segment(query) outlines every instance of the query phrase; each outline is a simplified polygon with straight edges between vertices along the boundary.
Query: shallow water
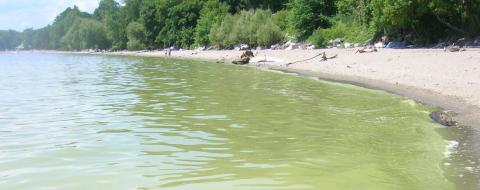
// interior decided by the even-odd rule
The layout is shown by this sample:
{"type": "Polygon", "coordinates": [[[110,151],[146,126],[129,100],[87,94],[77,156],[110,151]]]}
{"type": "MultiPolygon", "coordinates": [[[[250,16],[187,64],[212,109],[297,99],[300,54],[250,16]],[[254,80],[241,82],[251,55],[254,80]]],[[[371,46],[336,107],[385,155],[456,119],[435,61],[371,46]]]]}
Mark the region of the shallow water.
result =
{"type": "Polygon", "coordinates": [[[465,158],[444,157],[448,140],[460,138],[454,132],[431,122],[427,114],[433,109],[403,98],[378,91],[320,81],[305,77],[300,77],[248,68],[210,63],[148,58],[130,58],[91,56],[35,54],[4,54],[0,58],[0,189],[16,190],[31,189],[66,189],[70,190],[99,189],[105,190],[136,189],[182,189],[209,190],[213,189],[246,190],[266,189],[391,190],[447,190],[471,188],[476,175],[468,173],[458,178],[458,165],[470,164],[465,158]]]}

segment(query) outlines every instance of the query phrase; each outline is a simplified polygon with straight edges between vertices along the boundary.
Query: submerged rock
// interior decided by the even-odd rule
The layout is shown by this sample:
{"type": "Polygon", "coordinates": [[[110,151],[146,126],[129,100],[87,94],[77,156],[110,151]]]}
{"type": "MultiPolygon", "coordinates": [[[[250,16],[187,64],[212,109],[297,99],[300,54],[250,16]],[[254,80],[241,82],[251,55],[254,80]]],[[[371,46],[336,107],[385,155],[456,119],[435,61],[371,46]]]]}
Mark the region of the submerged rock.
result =
{"type": "Polygon", "coordinates": [[[437,111],[439,112],[434,112],[430,114],[430,117],[436,122],[445,126],[454,126],[458,123],[457,122],[453,120],[453,117],[451,113],[443,111],[437,111]]]}

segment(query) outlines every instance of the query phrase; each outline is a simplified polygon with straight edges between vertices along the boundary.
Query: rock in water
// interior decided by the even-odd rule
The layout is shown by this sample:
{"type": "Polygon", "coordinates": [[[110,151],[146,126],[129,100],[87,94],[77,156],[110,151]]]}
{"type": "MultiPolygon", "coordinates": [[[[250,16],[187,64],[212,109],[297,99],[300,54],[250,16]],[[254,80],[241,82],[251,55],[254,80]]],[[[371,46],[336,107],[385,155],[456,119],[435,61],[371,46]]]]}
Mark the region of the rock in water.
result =
{"type": "Polygon", "coordinates": [[[440,112],[434,112],[430,114],[430,117],[436,122],[441,124],[445,126],[454,126],[458,123],[454,121],[452,116],[449,114],[443,111],[438,111],[440,112]]]}

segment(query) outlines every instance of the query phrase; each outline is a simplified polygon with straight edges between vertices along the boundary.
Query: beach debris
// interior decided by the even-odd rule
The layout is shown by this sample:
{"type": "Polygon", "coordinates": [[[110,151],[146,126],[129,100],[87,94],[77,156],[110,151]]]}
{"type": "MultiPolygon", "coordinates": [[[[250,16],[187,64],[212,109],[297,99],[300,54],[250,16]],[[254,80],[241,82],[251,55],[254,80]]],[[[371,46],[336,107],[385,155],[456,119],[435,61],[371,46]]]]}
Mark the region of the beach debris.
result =
{"type": "Polygon", "coordinates": [[[241,56],[241,58],[246,58],[247,57],[251,58],[255,56],[254,55],[252,51],[248,50],[244,52],[241,56]]]}
{"type": "Polygon", "coordinates": [[[393,42],[389,42],[385,47],[385,48],[398,49],[402,49],[406,47],[406,46],[405,42],[397,42],[391,41],[393,42]]]}
{"type": "Polygon", "coordinates": [[[279,44],[275,44],[271,46],[270,49],[272,50],[276,50],[280,49],[280,45],[279,44]]]}
{"type": "Polygon", "coordinates": [[[287,67],[293,64],[307,61],[314,59],[318,57],[321,57],[322,58],[321,61],[327,61],[328,59],[332,59],[337,58],[338,55],[337,54],[333,56],[329,57],[327,57],[326,52],[321,52],[323,53],[318,54],[313,57],[303,60],[287,63],[285,66],[287,67]]]}
{"type": "Polygon", "coordinates": [[[298,49],[299,45],[299,44],[294,42],[291,40],[287,42],[280,47],[280,49],[287,50],[291,50],[298,49]]]}
{"type": "Polygon", "coordinates": [[[329,40],[329,46],[332,47],[341,47],[341,46],[344,42],[345,41],[341,38],[335,38],[337,39],[333,39],[329,40]]]}
{"type": "Polygon", "coordinates": [[[465,48],[461,48],[460,46],[453,45],[451,46],[446,47],[445,46],[444,51],[453,52],[466,51],[466,50],[465,48]]]}
{"type": "Polygon", "coordinates": [[[378,51],[376,47],[362,47],[364,48],[357,49],[355,52],[355,54],[358,53],[369,53],[376,52],[378,51]]]}
{"type": "Polygon", "coordinates": [[[453,120],[453,113],[448,111],[436,111],[438,112],[433,112],[429,115],[431,119],[440,124],[448,127],[457,125],[457,122],[453,120]]]}
{"type": "Polygon", "coordinates": [[[352,46],[352,44],[348,42],[346,42],[343,44],[344,48],[351,48],[352,46]]]}
{"type": "Polygon", "coordinates": [[[240,51],[244,50],[248,50],[249,48],[250,47],[246,44],[240,44],[239,46],[235,46],[234,49],[235,50],[240,51]]]}
{"type": "Polygon", "coordinates": [[[377,48],[384,48],[385,46],[383,42],[378,42],[374,44],[374,47],[377,48]]]}
{"type": "Polygon", "coordinates": [[[322,53],[322,57],[321,61],[327,61],[328,59],[332,59],[337,58],[338,55],[337,54],[333,55],[335,56],[327,57],[325,52],[322,53]]]}
{"type": "Polygon", "coordinates": [[[254,57],[254,55],[252,51],[248,50],[246,51],[241,55],[240,59],[233,60],[232,63],[235,64],[242,65],[247,64],[251,61],[249,60],[254,57]]]}

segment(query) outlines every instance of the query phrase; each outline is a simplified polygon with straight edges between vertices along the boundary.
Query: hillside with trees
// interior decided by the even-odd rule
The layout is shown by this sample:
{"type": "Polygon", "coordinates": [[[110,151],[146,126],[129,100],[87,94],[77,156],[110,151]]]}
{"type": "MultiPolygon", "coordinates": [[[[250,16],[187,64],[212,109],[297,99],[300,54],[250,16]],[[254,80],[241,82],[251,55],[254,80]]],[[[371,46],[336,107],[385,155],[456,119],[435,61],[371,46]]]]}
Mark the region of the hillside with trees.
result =
{"type": "Polygon", "coordinates": [[[229,49],[240,44],[246,44],[252,47],[267,47],[290,40],[301,41],[321,47],[325,47],[329,40],[341,38],[348,42],[361,44],[372,43],[381,39],[388,41],[398,41],[417,46],[426,46],[442,42],[450,42],[461,38],[470,39],[480,36],[480,0],[437,0],[425,1],[403,0],[124,0],[120,2],[113,0],[101,0],[98,8],[91,14],[80,11],[77,7],[69,8],[58,15],[52,24],[40,29],[28,29],[22,32],[10,31],[0,31],[0,50],[13,49],[20,47],[27,49],[70,50],[97,49],[124,50],[160,49],[168,47],[185,48],[209,47],[229,49]]]}

